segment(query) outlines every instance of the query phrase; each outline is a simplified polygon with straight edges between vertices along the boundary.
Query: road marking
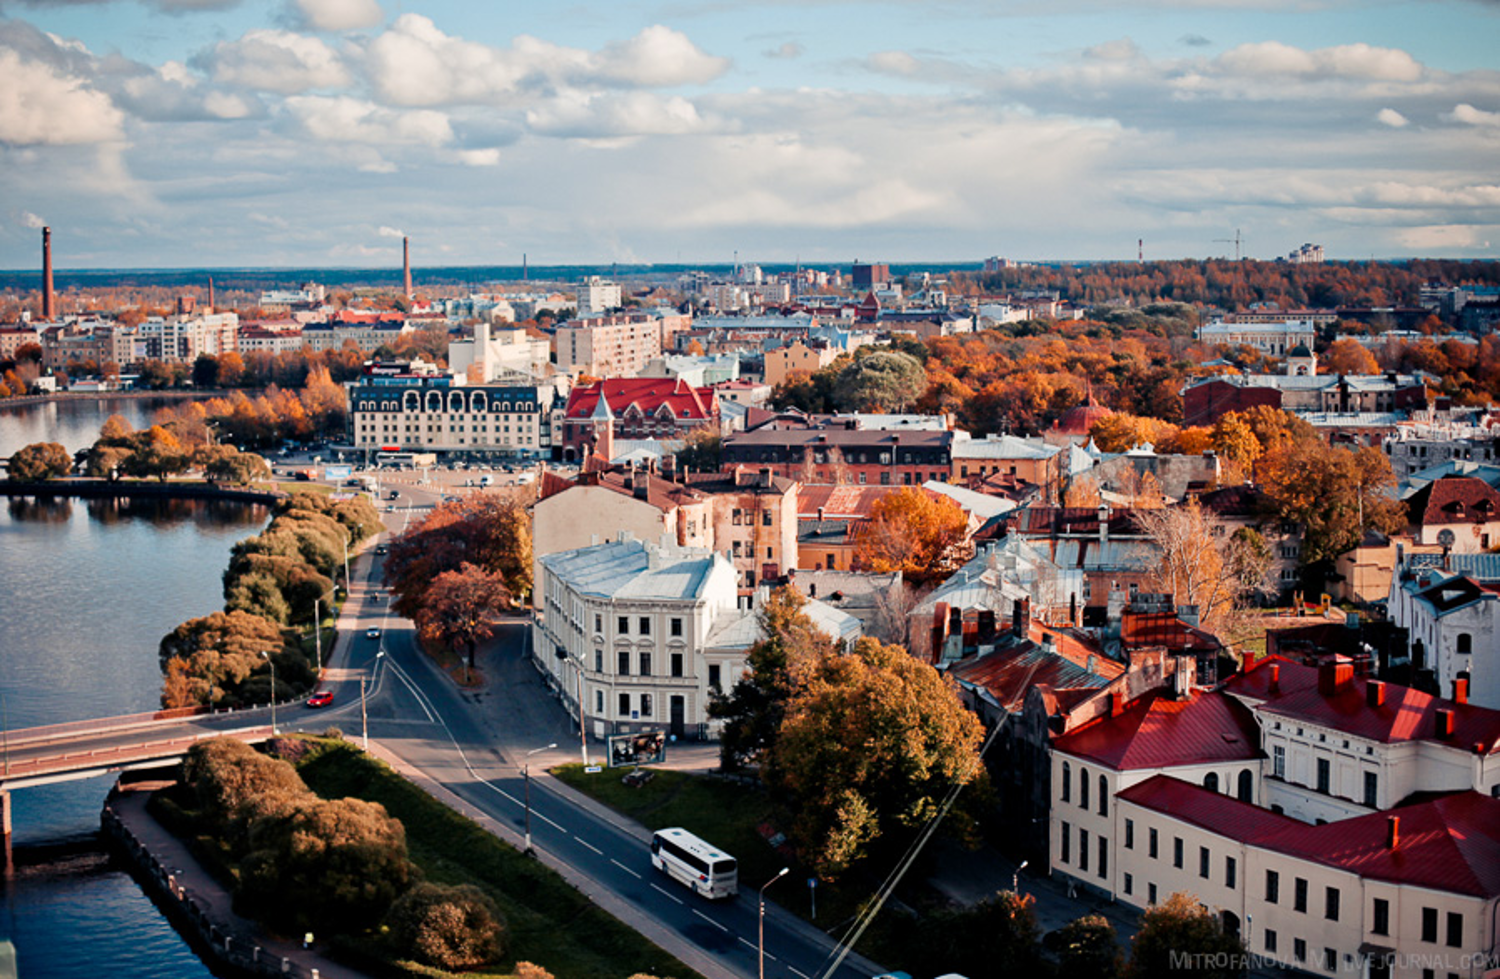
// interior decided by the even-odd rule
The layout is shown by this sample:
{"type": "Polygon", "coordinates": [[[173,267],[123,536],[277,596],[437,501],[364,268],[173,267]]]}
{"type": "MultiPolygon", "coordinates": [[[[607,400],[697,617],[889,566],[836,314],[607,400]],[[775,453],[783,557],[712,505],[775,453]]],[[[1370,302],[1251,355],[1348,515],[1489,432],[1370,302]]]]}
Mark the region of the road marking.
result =
{"type": "Polygon", "coordinates": [[[694,914],[705,920],[727,933],[729,933],[730,929],[696,909],[692,909],[694,914]]]}
{"type": "Polygon", "coordinates": [[[656,884],[651,884],[651,888],[657,891],[661,894],[679,905],[683,905],[685,902],[676,896],[666,891],[656,884]]]}
{"type": "Polygon", "coordinates": [[[603,851],[594,846],[575,834],[573,838],[581,845],[595,853],[597,855],[602,855],[603,851]]]}
{"type": "Polygon", "coordinates": [[[795,967],[787,966],[788,970],[794,973],[802,979],[812,979],[808,975],[795,967]]]}
{"type": "Polygon", "coordinates": [[[611,858],[610,862],[638,879],[643,879],[642,875],[629,867],[619,862],[618,860],[611,858]]]}
{"type": "MultiPolygon", "coordinates": [[[[756,949],[758,946],[741,936],[737,936],[739,941],[752,949],[756,949]]],[[[768,959],[773,956],[767,955],[768,959]]]]}

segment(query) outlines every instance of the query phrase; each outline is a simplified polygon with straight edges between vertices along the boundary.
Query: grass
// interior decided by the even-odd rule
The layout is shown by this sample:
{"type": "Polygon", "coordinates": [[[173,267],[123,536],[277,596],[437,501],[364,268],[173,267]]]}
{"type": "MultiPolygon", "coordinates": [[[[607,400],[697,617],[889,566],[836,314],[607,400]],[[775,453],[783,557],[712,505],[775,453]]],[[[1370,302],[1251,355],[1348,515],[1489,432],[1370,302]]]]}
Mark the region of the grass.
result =
{"type": "Polygon", "coordinates": [[[696,973],[608,914],[548,868],[507,845],[468,818],[447,807],[381,763],[340,742],[332,742],[301,765],[300,775],[317,794],[329,798],[352,796],[380,803],[405,826],[410,856],[428,880],[448,884],[472,884],[488,892],[508,921],[507,964],[479,971],[481,975],[507,976],[515,961],[531,961],[566,979],[619,979],[637,973],[692,979],[696,973]]]}

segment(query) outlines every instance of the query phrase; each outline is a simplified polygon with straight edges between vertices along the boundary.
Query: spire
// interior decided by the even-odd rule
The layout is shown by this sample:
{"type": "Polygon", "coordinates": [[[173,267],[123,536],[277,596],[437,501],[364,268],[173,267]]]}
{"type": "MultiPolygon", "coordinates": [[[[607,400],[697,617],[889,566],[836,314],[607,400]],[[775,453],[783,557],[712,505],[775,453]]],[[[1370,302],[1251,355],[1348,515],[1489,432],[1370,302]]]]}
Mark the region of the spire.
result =
{"type": "Polygon", "coordinates": [[[614,416],[608,404],[604,391],[602,382],[600,382],[600,388],[599,397],[595,407],[590,417],[592,421],[614,420],[614,416]]]}

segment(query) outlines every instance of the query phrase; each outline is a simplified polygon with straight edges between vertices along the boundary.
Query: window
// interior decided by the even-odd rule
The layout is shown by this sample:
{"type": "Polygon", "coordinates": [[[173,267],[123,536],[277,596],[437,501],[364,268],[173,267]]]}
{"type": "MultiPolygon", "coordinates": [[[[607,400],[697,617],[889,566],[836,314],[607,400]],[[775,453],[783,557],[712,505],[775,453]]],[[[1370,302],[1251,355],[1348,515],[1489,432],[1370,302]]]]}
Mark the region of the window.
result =
{"type": "Polygon", "coordinates": [[[1463,914],[1455,912],[1448,912],[1446,916],[1446,946],[1456,948],[1462,947],[1463,941],[1463,914]]]}
{"type": "Polygon", "coordinates": [[[1423,907],[1422,912],[1422,922],[1421,941],[1435,944],[1438,940],[1438,909],[1423,907]]]}
{"type": "Polygon", "coordinates": [[[594,617],[594,629],[595,633],[603,633],[602,619],[602,615],[596,614],[594,617]]]}
{"type": "Polygon", "coordinates": [[[1267,929],[1264,933],[1264,948],[1267,953],[1275,953],[1277,949],[1277,934],[1275,930],[1267,929]]]}
{"type": "Polygon", "coordinates": [[[1181,869],[1184,865],[1184,843],[1182,839],[1174,837],[1173,860],[1173,867],[1181,869]]]}
{"type": "Polygon", "coordinates": [[[595,649],[594,654],[594,671],[601,674],[604,670],[604,651],[601,649],[595,649]]]}
{"type": "Polygon", "coordinates": [[[1085,872],[1089,869],[1090,843],[1088,831],[1080,828],[1079,833],[1079,858],[1078,865],[1080,870],[1085,872]]]}
{"type": "Polygon", "coordinates": [[[1108,856],[1108,841],[1106,837],[1100,836],[1097,839],[1098,860],[1097,861],[1098,868],[1097,873],[1100,878],[1107,878],[1108,856]]]}
{"type": "Polygon", "coordinates": [[[1326,970],[1331,972],[1337,970],[1338,958],[1336,949],[1324,947],[1323,966],[1326,970]]]}
{"type": "Polygon", "coordinates": [[[1300,878],[1294,878],[1294,910],[1298,912],[1306,913],[1307,909],[1308,891],[1308,883],[1306,879],[1300,878]]]}
{"type": "Polygon", "coordinates": [[[1154,828],[1149,828],[1148,853],[1149,857],[1154,859],[1158,857],[1159,843],[1158,831],[1154,828]]]}
{"type": "Polygon", "coordinates": [[[1148,904],[1153,905],[1157,903],[1157,885],[1154,883],[1148,883],[1148,904]]]}
{"type": "Polygon", "coordinates": [[[595,714],[604,714],[604,690],[595,690],[595,714]]]}
{"type": "Polygon", "coordinates": [[[1389,915],[1390,907],[1388,899],[1375,898],[1373,905],[1372,925],[1371,930],[1374,935],[1389,935],[1389,915]]]}
{"type": "Polygon", "coordinates": [[[1210,851],[1205,847],[1199,847],[1199,874],[1201,878],[1206,879],[1210,878],[1210,851]]]}
{"type": "Polygon", "coordinates": [[[1107,781],[1105,775],[1098,775],[1098,814],[1101,816],[1107,816],[1107,800],[1108,796],[1107,787],[1107,781]]]}
{"type": "Polygon", "coordinates": [[[1306,957],[1306,943],[1304,939],[1297,937],[1294,941],[1293,953],[1294,951],[1294,960],[1300,963],[1305,961],[1306,957]]]}
{"type": "Polygon", "coordinates": [[[1378,808],[1378,774],[1371,772],[1365,772],[1363,778],[1363,804],[1370,808],[1378,808]]]}
{"type": "Polygon", "coordinates": [[[1060,862],[1065,863],[1070,862],[1071,856],[1071,827],[1066,821],[1060,823],[1060,862]]]}
{"type": "Polygon", "coordinates": [[[651,621],[649,617],[643,616],[639,618],[639,634],[643,636],[649,636],[651,633],[651,621]]]}
{"type": "Polygon", "coordinates": [[[1133,875],[1129,873],[1125,873],[1123,876],[1123,892],[1127,895],[1133,894],[1133,875]]]}
{"type": "Polygon", "coordinates": [[[683,634],[683,620],[679,617],[674,617],[669,620],[669,635],[672,637],[681,637],[683,634]]]}
{"type": "Polygon", "coordinates": [[[1278,745],[1273,747],[1273,777],[1280,779],[1285,777],[1285,747],[1278,745]]]}
{"type": "Polygon", "coordinates": [[[652,696],[649,694],[642,694],[640,700],[640,713],[643,718],[652,717],[652,696]]]}
{"type": "Polygon", "coordinates": [[[618,713],[620,717],[629,717],[630,711],[629,703],[630,701],[630,695],[627,693],[620,693],[618,696],[618,713]]]}
{"type": "Polygon", "coordinates": [[[1265,893],[1265,901],[1270,904],[1276,904],[1279,899],[1279,875],[1276,871],[1270,870],[1266,870],[1265,893]]]}
{"type": "Polygon", "coordinates": [[[1456,645],[1456,652],[1460,655],[1470,655],[1472,652],[1472,636],[1468,633],[1461,633],[1457,636],[1456,645]]]}
{"type": "Polygon", "coordinates": [[[639,655],[640,668],[639,673],[643,676],[652,676],[652,656],[650,652],[641,652],[639,655]]]}
{"type": "Polygon", "coordinates": [[[767,510],[762,512],[762,525],[768,527],[772,525],[772,515],[771,511],[767,510]]]}
{"type": "Polygon", "coordinates": [[[1325,919],[1332,921],[1338,921],[1340,910],[1340,892],[1338,888],[1334,887],[1327,887],[1325,891],[1325,919]]]}
{"type": "Polygon", "coordinates": [[[1061,778],[1061,801],[1066,802],[1071,801],[1071,768],[1069,762],[1065,761],[1062,763],[1061,778]]]}
{"type": "Polygon", "coordinates": [[[617,619],[617,632],[622,635],[628,634],[628,616],[619,616],[617,619]]]}
{"type": "Polygon", "coordinates": [[[1080,767],[1079,774],[1079,806],[1086,811],[1089,807],[1089,791],[1090,785],[1087,770],[1080,767]]]}
{"type": "Polygon", "coordinates": [[[1217,793],[1219,791],[1218,778],[1218,774],[1210,772],[1204,776],[1203,783],[1203,787],[1209,791],[1217,793]]]}
{"type": "Polygon", "coordinates": [[[1127,818],[1125,821],[1124,834],[1124,845],[1126,849],[1133,849],[1134,831],[1134,824],[1132,819],[1127,818]]]}
{"type": "Polygon", "coordinates": [[[721,690],[721,674],[720,676],[721,666],[718,664],[711,664],[708,669],[709,681],[709,685],[710,689],[717,690],[721,690]]]}
{"type": "Polygon", "coordinates": [[[1254,782],[1251,770],[1245,769],[1240,772],[1238,777],[1237,796],[1240,801],[1253,804],[1253,788],[1254,782]]]}
{"type": "Polygon", "coordinates": [[[1225,871],[1225,887],[1232,889],[1237,886],[1237,866],[1236,859],[1232,856],[1226,856],[1225,871]]]}
{"type": "Polygon", "coordinates": [[[630,671],[630,655],[628,651],[619,651],[617,654],[617,674],[623,676],[629,675],[630,671]]]}

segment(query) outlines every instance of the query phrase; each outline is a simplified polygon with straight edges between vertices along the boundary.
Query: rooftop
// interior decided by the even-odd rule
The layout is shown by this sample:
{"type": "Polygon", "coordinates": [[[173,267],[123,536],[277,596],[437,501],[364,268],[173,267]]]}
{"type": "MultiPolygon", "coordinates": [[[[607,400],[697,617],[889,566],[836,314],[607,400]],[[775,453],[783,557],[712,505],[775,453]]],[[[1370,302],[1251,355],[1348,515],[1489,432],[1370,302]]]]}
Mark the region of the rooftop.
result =
{"type": "Polygon", "coordinates": [[[1228,761],[1252,761],[1261,757],[1258,728],[1248,708],[1220,692],[1196,693],[1179,701],[1163,690],[1155,690],[1127,703],[1119,715],[1099,718],[1063,736],[1055,742],[1056,750],[1119,770],[1162,768],[1228,761]]]}
{"type": "Polygon", "coordinates": [[[662,547],[636,540],[624,540],[546,555],[539,562],[572,587],[583,593],[607,598],[691,601],[701,598],[716,567],[722,566],[733,579],[733,569],[722,555],[707,549],[671,546],[662,547]]]}

